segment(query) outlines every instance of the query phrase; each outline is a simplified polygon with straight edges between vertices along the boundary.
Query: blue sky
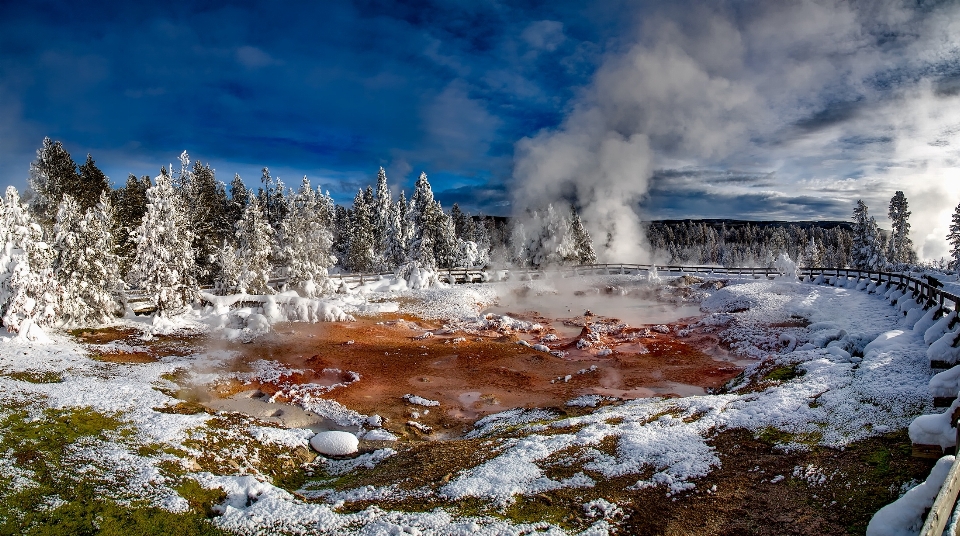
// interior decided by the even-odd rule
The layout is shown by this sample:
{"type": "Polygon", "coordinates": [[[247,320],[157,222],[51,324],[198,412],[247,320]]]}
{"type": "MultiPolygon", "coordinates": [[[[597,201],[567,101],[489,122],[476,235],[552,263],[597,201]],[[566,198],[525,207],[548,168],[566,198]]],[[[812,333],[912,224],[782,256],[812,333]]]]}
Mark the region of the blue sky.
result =
{"type": "Polygon", "coordinates": [[[346,203],[384,167],[394,188],[409,190],[419,171],[427,171],[442,202],[502,215],[547,202],[577,202],[595,236],[609,234],[629,246],[609,256],[632,254],[638,221],[657,218],[848,219],[856,198],[864,198],[882,226],[886,226],[885,206],[895,190],[905,190],[913,212],[913,237],[923,258],[946,254],[944,235],[960,190],[960,3],[927,1],[736,0],[656,2],[470,2],[345,2],[277,3],[163,2],[2,2],[0,16],[0,184],[24,185],[30,162],[44,135],[61,140],[79,162],[89,153],[117,184],[130,173],[153,176],[183,151],[214,168],[226,183],[237,173],[254,186],[264,165],[292,186],[305,174],[346,203]]]}
{"type": "Polygon", "coordinates": [[[114,181],[122,182],[129,173],[153,175],[185,149],[196,159],[214,164],[220,179],[229,182],[235,172],[255,184],[264,165],[292,185],[305,174],[347,200],[384,165],[393,184],[408,188],[422,169],[428,172],[437,190],[493,184],[501,203],[504,185],[511,173],[514,141],[560,122],[566,102],[590,77],[605,44],[618,35],[620,5],[588,6],[579,3],[399,2],[307,2],[275,8],[264,2],[236,3],[189,2],[148,5],[126,2],[5,2],[0,10],[0,93],[3,103],[3,181],[22,184],[33,154],[44,136],[62,140],[78,161],[89,151],[114,181]]]}

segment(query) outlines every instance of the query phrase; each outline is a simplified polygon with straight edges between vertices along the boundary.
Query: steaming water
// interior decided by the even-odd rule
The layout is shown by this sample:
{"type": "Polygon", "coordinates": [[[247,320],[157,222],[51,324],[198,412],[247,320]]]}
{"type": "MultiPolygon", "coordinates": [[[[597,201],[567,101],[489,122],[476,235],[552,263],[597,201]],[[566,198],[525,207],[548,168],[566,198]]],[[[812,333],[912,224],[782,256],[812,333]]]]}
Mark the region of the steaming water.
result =
{"type": "MultiPolygon", "coordinates": [[[[700,316],[699,305],[694,304],[676,305],[632,295],[602,294],[593,289],[586,291],[575,288],[562,289],[556,294],[536,295],[535,291],[526,294],[509,292],[501,293],[498,304],[487,309],[484,313],[507,314],[514,314],[535,312],[542,316],[553,319],[569,318],[582,315],[589,310],[595,315],[618,319],[632,326],[671,323],[683,318],[700,316]]],[[[565,336],[574,336],[580,332],[580,328],[567,328],[557,324],[553,326],[565,336]]]]}

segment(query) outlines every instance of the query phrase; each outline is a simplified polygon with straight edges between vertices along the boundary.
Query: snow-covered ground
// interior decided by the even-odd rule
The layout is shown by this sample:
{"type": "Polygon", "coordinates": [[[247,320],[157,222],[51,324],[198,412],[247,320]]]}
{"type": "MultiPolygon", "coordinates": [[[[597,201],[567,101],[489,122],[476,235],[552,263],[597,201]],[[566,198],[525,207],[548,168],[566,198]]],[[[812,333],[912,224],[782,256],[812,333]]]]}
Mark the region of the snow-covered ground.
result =
{"type": "MultiPolygon", "coordinates": [[[[215,415],[157,411],[177,405],[175,374],[209,382],[239,376],[227,368],[228,352],[203,351],[184,356],[169,355],[154,363],[120,364],[93,360],[86,349],[67,334],[54,333],[46,344],[6,335],[0,343],[0,390],[5,394],[0,419],[25,410],[32,419],[42,419],[47,408],[88,408],[126,423],[130,433],[98,436],[70,446],[71,470],[114,483],[110,496],[122,502],[141,500],[179,512],[189,507],[175,489],[186,478],[227,493],[213,522],[236,532],[411,534],[563,534],[562,528],[547,523],[519,524],[488,516],[458,518],[442,508],[426,512],[391,511],[373,506],[348,514],[339,509],[345,503],[366,500],[415,498],[443,503],[479,499],[504,508],[521,497],[564,488],[594,488],[600,479],[634,475],[632,489],[656,487],[671,495],[691,493],[721,462],[709,438],[726,429],[781,430],[784,450],[804,449],[816,444],[838,448],[861,439],[908,427],[918,415],[932,412],[928,383],[933,375],[928,358],[929,329],[947,332],[927,314],[889,305],[890,292],[845,280],[808,283],[787,280],[745,279],[701,291],[703,316],[690,330],[717,334],[740,357],[757,361],[724,393],[668,399],[652,398],[609,403],[574,418],[541,409],[514,409],[480,419],[466,437],[491,439],[492,455],[449,476],[443,483],[411,491],[389,486],[333,490],[318,484],[295,495],[276,486],[256,466],[226,465],[219,471],[204,470],[195,462],[216,439],[232,440],[217,456],[234,459],[306,447],[313,432],[303,429],[284,429],[240,416],[227,425],[215,415]],[[544,467],[558,457],[581,470],[564,479],[549,478],[544,467]],[[773,367],[790,373],[770,379],[759,376],[773,367]],[[163,469],[172,461],[182,468],[177,475],[163,469]],[[613,439],[614,453],[598,446],[613,439]]],[[[307,300],[293,296],[241,297],[246,309],[230,309],[228,299],[209,298],[214,304],[167,323],[125,319],[149,337],[186,330],[251,340],[277,320],[345,321],[352,315],[402,310],[426,317],[465,321],[516,287],[516,283],[493,283],[412,290],[386,278],[329,300],[307,300]]],[[[294,399],[378,439],[388,436],[375,416],[360,415],[322,397],[322,390],[294,399]]],[[[582,505],[594,521],[580,534],[606,534],[615,530],[620,508],[598,498],[582,505]]],[[[383,448],[356,460],[319,461],[329,474],[373,466],[396,452],[383,448]]],[[[34,476],[10,459],[0,459],[13,489],[32,487],[34,476]]],[[[645,276],[595,276],[591,283],[640,284],[645,276]]],[[[264,365],[252,374],[283,376],[291,372],[264,365]]],[[[435,402],[412,394],[410,402],[430,407],[435,402]]],[[[571,404],[590,408],[600,402],[577,400],[571,404]]],[[[546,290],[559,282],[536,282],[546,290]]]]}

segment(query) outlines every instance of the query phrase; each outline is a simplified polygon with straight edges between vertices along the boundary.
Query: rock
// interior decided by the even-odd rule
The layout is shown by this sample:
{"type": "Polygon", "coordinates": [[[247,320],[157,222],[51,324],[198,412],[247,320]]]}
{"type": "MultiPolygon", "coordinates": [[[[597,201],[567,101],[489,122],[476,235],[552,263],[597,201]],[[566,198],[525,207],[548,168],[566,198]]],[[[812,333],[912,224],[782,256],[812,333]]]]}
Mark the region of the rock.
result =
{"type": "Polygon", "coordinates": [[[310,446],[318,452],[325,455],[340,456],[356,453],[358,449],[359,441],[355,435],[349,432],[341,431],[326,431],[324,432],[319,432],[310,439],[310,446]]]}

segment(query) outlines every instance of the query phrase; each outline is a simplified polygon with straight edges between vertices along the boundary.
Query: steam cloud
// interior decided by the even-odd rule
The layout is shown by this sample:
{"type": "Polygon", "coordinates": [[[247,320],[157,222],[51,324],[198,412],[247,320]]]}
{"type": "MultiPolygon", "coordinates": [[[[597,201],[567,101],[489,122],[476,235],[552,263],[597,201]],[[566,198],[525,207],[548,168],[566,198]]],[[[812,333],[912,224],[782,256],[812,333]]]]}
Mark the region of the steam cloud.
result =
{"type": "MultiPolygon", "coordinates": [[[[960,199],[960,190],[950,187],[960,161],[960,46],[951,36],[960,35],[960,5],[949,3],[929,7],[906,2],[853,2],[807,1],[673,4],[657,12],[642,14],[628,45],[609,52],[560,125],[517,143],[512,196],[517,209],[575,201],[604,261],[630,262],[650,260],[642,235],[639,208],[658,170],[697,171],[699,192],[722,200],[736,188],[751,189],[710,180],[732,171],[765,177],[752,191],[788,207],[794,198],[835,198],[852,206],[857,198],[864,199],[883,226],[888,202],[895,190],[905,190],[913,212],[913,237],[922,258],[946,254],[944,238],[952,209],[960,199]]],[[[763,213],[763,207],[730,206],[724,211],[728,217],[763,213]]],[[[831,219],[850,217],[835,210],[812,216],[831,219]]]]}

